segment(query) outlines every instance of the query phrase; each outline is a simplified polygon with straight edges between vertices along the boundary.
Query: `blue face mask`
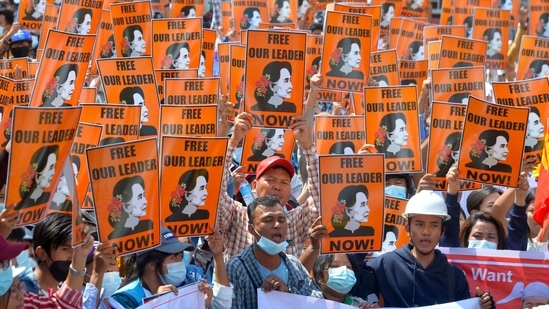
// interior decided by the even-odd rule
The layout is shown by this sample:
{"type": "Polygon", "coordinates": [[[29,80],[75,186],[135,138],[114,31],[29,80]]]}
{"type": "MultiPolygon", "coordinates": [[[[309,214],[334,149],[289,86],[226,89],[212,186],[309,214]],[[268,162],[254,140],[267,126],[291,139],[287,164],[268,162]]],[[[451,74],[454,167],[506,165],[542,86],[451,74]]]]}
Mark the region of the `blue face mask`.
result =
{"type": "Polygon", "coordinates": [[[328,273],[329,277],[325,285],[337,292],[342,294],[346,294],[352,289],[356,282],[356,278],[354,272],[346,266],[343,266],[335,268],[329,268],[328,273]]]}
{"type": "Polygon", "coordinates": [[[243,148],[242,147],[238,147],[233,154],[233,159],[238,162],[240,163],[241,161],[242,152],[243,148]]]}
{"type": "Polygon", "coordinates": [[[30,257],[29,252],[28,250],[23,250],[16,258],[18,267],[26,267],[27,270],[31,270],[36,266],[36,262],[30,257]]]}
{"type": "Polygon", "coordinates": [[[120,276],[119,272],[105,272],[104,275],[102,283],[102,287],[104,290],[102,295],[101,296],[102,298],[109,297],[119,288],[122,282],[122,278],[120,276]]]}
{"type": "Polygon", "coordinates": [[[497,243],[482,239],[484,240],[469,240],[468,244],[468,248],[476,248],[489,249],[496,250],[498,245],[497,243]]]}
{"type": "Polygon", "coordinates": [[[256,231],[254,226],[254,231],[260,236],[260,240],[256,243],[263,251],[270,255],[276,255],[286,250],[286,247],[289,245],[287,241],[284,241],[280,243],[277,243],[263,236],[256,231]]]}
{"type": "Polygon", "coordinates": [[[396,185],[392,185],[385,187],[385,195],[388,196],[397,198],[406,199],[406,197],[407,189],[404,187],[396,185]]]}
{"type": "Polygon", "coordinates": [[[185,265],[189,265],[191,261],[192,255],[190,251],[183,251],[183,261],[185,265]]]}
{"type": "Polygon", "coordinates": [[[183,261],[179,261],[181,262],[175,262],[167,264],[163,264],[167,267],[167,273],[163,275],[164,279],[167,284],[171,284],[176,287],[179,287],[184,281],[186,277],[186,271],[187,273],[186,267],[183,261]]]}
{"type": "Polygon", "coordinates": [[[13,271],[11,266],[6,269],[7,270],[0,269],[0,295],[4,295],[10,288],[13,282],[13,271]]]}

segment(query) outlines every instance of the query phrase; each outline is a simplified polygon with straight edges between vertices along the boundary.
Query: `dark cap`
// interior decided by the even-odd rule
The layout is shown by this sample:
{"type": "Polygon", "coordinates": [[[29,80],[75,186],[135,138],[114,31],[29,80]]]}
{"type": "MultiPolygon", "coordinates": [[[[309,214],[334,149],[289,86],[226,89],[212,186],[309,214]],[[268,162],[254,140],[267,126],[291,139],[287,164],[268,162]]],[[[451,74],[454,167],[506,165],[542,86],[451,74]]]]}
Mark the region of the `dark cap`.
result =
{"type": "Polygon", "coordinates": [[[276,167],[279,167],[284,169],[290,174],[290,178],[292,178],[294,174],[294,168],[290,162],[286,159],[279,157],[275,155],[267,158],[261,161],[258,166],[256,172],[256,179],[259,179],[266,170],[276,167]]]}
{"type": "Polygon", "coordinates": [[[170,254],[176,254],[185,251],[193,251],[195,248],[190,244],[179,241],[178,236],[177,238],[169,228],[162,227],[161,232],[161,246],[154,248],[154,250],[170,254]]]}
{"type": "Polygon", "coordinates": [[[26,243],[8,242],[3,236],[0,236],[0,261],[4,261],[9,260],[18,256],[23,250],[28,249],[29,245],[30,244],[26,243]]]}

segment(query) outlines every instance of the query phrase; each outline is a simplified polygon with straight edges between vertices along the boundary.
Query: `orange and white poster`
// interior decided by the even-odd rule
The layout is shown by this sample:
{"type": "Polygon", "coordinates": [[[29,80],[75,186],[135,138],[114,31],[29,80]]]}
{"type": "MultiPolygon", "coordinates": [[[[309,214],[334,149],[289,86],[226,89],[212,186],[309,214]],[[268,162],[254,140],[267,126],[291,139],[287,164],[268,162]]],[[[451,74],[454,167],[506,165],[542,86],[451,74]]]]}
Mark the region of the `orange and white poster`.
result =
{"type": "Polygon", "coordinates": [[[549,21],[549,6],[547,2],[539,0],[532,3],[529,8],[529,29],[528,33],[533,36],[540,38],[549,38],[549,28],[547,24],[549,21]]]}
{"type": "Polygon", "coordinates": [[[221,9],[221,15],[222,13],[221,20],[221,25],[224,32],[226,33],[229,29],[234,28],[234,21],[232,11],[232,3],[228,1],[223,1],[220,3],[221,9]]]}
{"type": "Polygon", "coordinates": [[[81,122],[101,124],[103,128],[101,139],[99,145],[106,145],[131,141],[139,139],[140,127],[141,110],[140,106],[111,104],[81,104],[83,111],[81,119],[81,122]]]}
{"type": "Polygon", "coordinates": [[[97,65],[95,59],[110,58],[117,57],[116,50],[116,42],[114,36],[114,32],[111,17],[110,11],[106,10],[102,10],[101,17],[97,31],[97,33],[93,55],[93,60],[91,66],[91,71],[94,75],[98,73],[97,65]]]}
{"type": "Polygon", "coordinates": [[[405,227],[407,221],[403,216],[408,200],[386,196],[385,195],[384,212],[384,222],[381,252],[389,252],[408,244],[410,240],[405,227]]]}
{"type": "Polygon", "coordinates": [[[529,109],[521,107],[511,107],[498,105],[484,101],[475,97],[470,97],[465,118],[458,166],[460,173],[460,178],[471,181],[511,187],[517,187],[519,176],[521,170],[526,131],[528,120],[529,109]]]}
{"type": "Polygon", "coordinates": [[[45,0],[23,0],[19,2],[18,20],[22,27],[20,28],[37,31],[42,27],[42,23],[46,9],[47,1],[45,0]]]}
{"type": "MultiPolygon", "coordinates": [[[[224,95],[229,94],[230,65],[231,67],[230,47],[233,43],[227,43],[221,42],[217,44],[218,52],[219,70],[219,74],[221,86],[221,94],[224,95]]],[[[237,103],[235,98],[229,96],[229,102],[237,103]]],[[[245,56],[245,50],[244,53],[245,56]]]]}
{"type": "Polygon", "coordinates": [[[77,193],[79,200],[77,204],[80,205],[84,205],[84,201],[87,195],[89,184],[88,170],[87,167],[88,165],[86,155],[86,150],[93,147],[98,147],[103,129],[103,125],[81,122],[80,122],[77,129],[75,139],[70,152],[71,160],[77,193]]]}
{"type": "Polygon", "coordinates": [[[233,25],[236,31],[237,41],[239,37],[246,37],[246,35],[240,32],[250,30],[255,30],[259,29],[259,24],[268,20],[268,0],[244,0],[242,1],[232,1],[232,7],[233,25]]]}
{"type": "Polygon", "coordinates": [[[28,65],[27,58],[12,58],[8,59],[0,59],[0,72],[3,77],[7,77],[11,79],[15,79],[15,71],[20,69],[22,74],[22,78],[26,79],[30,77],[28,77],[28,65]]]}
{"type": "Polygon", "coordinates": [[[358,2],[352,3],[349,2],[345,3],[334,3],[334,9],[335,11],[352,13],[372,16],[371,33],[371,51],[375,51],[378,50],[378,44],[380,36],[380,20],[382,12],[382,6],[378,5],[371,6],[367,6],[366,2],[362,3],[358,2]]]}
{"type": "Polygon", "coordinates": [[[417,91],[416,86],[391,86],[389,87],[366,87],[364,91],[366,119],[366,143],[375,145],[378,153],[385,153],[385,169],[387,173],[393,173],[414,172],[422,170],[422,164],[420,154],[420,143],[417,101],[417,91]]]}
{"type": "Polygon", "coordinates": [[[453,18],[453,25],[464,25],[466,28],[466,34],[465,38],[470,39],[472,38],[472,33],[474,26],[474,8],[490,8],[493,1],[491,0],[453,0],[454,5],[453,18]]]}
{"type": "Polygon", "coordinates": [[[30,104],[30,100],[31,96],[36,80],[34,79],[25,79],[23,80],[15,81],[14,84],[11,101],[11,104],[22,105],[26,105],[30,104]]]}
{"type": "Polygon", "coordinates": [[[217,104],[204,104],[202,105],[186,105],[182,106],[166,105],[161,105],[161,116],[160,120],[161,132],[161,136],[190,136],[194,137],[198,136],[205,137],[217,137],[217,104]]]}
{"type": "Polygon", "coordinates": [[[207,138],[173,137],[164,136],[162,142],[161,156],[162,160],[161,175],[160,210],[162,222],[178,236],[193,236],[210,234],[216,220],[218,203],[221,187],[221,181],[225,164],[224,160],[228,142],[227,138],[207,138]]]}
{"type": "Polygon", "coordinates": [[[474,8],[474,17],[473,39],[485,40],[487,43],[486,60],[485,65],[487,69],[496,70],[503,70],[507,69],[507,53],[509,44],[507,44],[507,38],[509,38],[509,32],[511,23],[510,18],[510,10],[496,9],[474,8]]]}
{"type": "MultiPolygon", "coordinates": [[[[43,16],[42,25],[40,28],[40,38],[45,38],[46,38],[49,30],[52,29],[56,29],[59,20],[60,6],[55,5],[51,4],[47,4],[43,16]]],[[[46,40],[40,39],[37,50],[39,51],[43,50],[46,42],[46,40]]],[[[41,57],[37,57],[37,61],[41,59],[41,57]]]]}
{"type": "Polygon", "coordinates": [[[110,5],[116,49],[118,57],[129,57],[150,56],[152,47],[151,38],[152,33],[151,28],[152,14],[150,1],[137,1],[135,2],[115,2],[110,5]]]}
{"type": "Polygon", "coordinates": [[[470,95],[480,98],[483,98],[485,94],[484,67],[466,67],[462,68],[440,69],[431,69],[431,76],[432,83],[431,92],[431,97],[433,101],[467,104],[470,95]]]}
{"type": "Polygon", "coordinates": [[[253,127],[248,132],[245,137],[242,147],[243,148],[242,153],[241,165],[245,166],[245,172],[255,174],[258,166],[261,161],[272,156],[276,156],[290,160],[294,144],[295,138],[292,130],[279,128],[263,128],[253,127]]]}
{"type": "Polygon", "coordinates": [[[428,24],[415,20],[407,19],[403,19],[401,24],[400,33],[396,47],[397,53],[399,59],[408,60],[425,60],[425,49],[423,41],[423,28],[428,24]]]}
{"type": "MultiPolygon", "coordinates": [[[[306,68],[306,72],[304,92],[304,96],[307,97],[309,93],[308,90],[310,90],[310,80],[313,75],[320,73],[320,69],[322,50],[323,40],[323,36],[319,35],[307,35],[307,47],[305,56],[306,68]]],[[[322,101],[335,101],[340,102],[342,99],[342,93],[337,91],[323,90],[319,90],[317,97],[317,100],[322,101]]]]}
{"type": "Polygon", "coordinates": [[[188,69],[184,70],[170,69],[162,70],[164,69],[156,69],[154,71],[156,79],[157,85],[157,93],[160,100],[160,104],[165,104],[165,84],[166,80],[170,79],[185,78],[198,78],[198,69],[188,69]]]}
{"type": "Polygon", "coordinates": [[[306,32],[283,32],[271,30],[248,30],[248,44],[246,48],[245,83],[245,111],[254,114],[254,125],[284,128],[288,128],[291,116],[300,115],[303,107],[303,95],[305,66],[306,32]]]}
{"type": "Polygon", "coordinates": [[[438,41],[432,41],[428,43],[428,65],[429,69],[439,68],[440,52],[441,40],[438,41]]]}
{"type": "Polygon", "coordinates": [[[297,19],[298,1],[296,0],[268,0],[269,4],[269,22],[275,24],[288,24],[295,23],[299,20],[297,19]]]}
{"type": "Polygon", "coordinates": [[[12,211],[20,210],[21,214],[15,226],[27,225],[36,223],[43,219],[46,214],[46,210],[57,189],[56,185],[62,173],[63,165],[69,154],[76,132],[82,108],[78,107],[45,108],[41,109],[26,107],[15,107],[13,111],[13,122],[11,139],[12,143],[8,168],[8,180],[6,192],[6,208],[12,211]]]}
{"type": "Polygon", "coordinates": [[[385,51],[372,52],[370,58],[370,77],[379,83],[379,86],[386,86],[390,85],[395,86],[400,84],[399,70],[397,63],[397,57],[396,50],[393,49],[385,51]]]}
{"type": "Polygon", "coordinates": [[[200,17],[204,15],[203,11],[204,9],[204,5],[203,1],[191,0],[175,0],[172,2],[172,13],[170,17],[180,19],[185,18],[189,18],[200,17]]]}
{"type": "Polygon", "coordinates": [[[549,38],[541,38],[533,36],[528,36],[526,35],[522,37],[517,69],[517,73],[516,80],[522,80],[547,76],[549,72],[549,38]]]}
{"type": "Polygon", "coordinates": [[[461,26],[457,25],[456,26],[450,25],[434,25],[432,26],[425,26],[423,29],[423,34],[424,46],[427,46],[428,42],[441,40],[443,35],[447,35],[465,38],[466,32],[465,26],[461,26]]]}
{"type": "Polygon", "coordinates": [[[428,66],[428,60],[421,60],[417,61],[413,60],[398,60],[400,76],[400,85],[416,85],[418,89],[418,96],[423,83],[427,78],[428,66]]]}
{"type": "Polygon", "coordinates": [[[160,228],[161,224],[159,208],[159,168],[157,142],[156,137],[143,140],[123,143],[87,149],[88,168],[91,184],[97,221],[98,233],[100,242],[114,244],[116,248],[117,254],[128,254],[148,249],[160,244],[160,228]]]}
{"type": "Polygon", "coordinates": [[[244,104],[243,100],[245,95],[245,81],[246,57],[246,47],[242,45],[231,44],[229,47],[230,49],[229,80],[229,96],[228,101],[233,103],[235,111],[240,111],[243,107],[240,103],[244,104]]]}
{"type": "Polygon", "coordinates": [[[97,88],[93,87],[83,87],[81,91],[80,96],[78,102],[81,103],[95,103],[96,101],[97,92],[97,88]]]}
{"type": "Polygon", "coordinates": [[[364,144],[366,140],[364,125],[364,116],[334,116],[320,115],[315,118],[315,143],[318,154],[335,154],[339,155],[346,154],[355,154],[364,144]]]}
{"type": "Polygon", "coordinates": [[[438,68],[452,68],[461,67],[484,66],[486,59],[487,42],[481,40],[465,39],[458,37],[448,36],[444,35],[441,40],[440,53],[438,64],[438,68]]]}
{"type": "Polygon", "coordinates": [[[196,79],[166,79],[164,83],[164,91],[165,99],[164,104],[171,105],[208,104],[217,104],[219,100],[219,78],[198,78],[196,79]]]}
{"type": "Polygon", "coordinates": [[[384,191],[385,187],[384,166],[384,156],[380,154],[370,154],[366,155],[319,155],[320,197],[322,224],[328,228],[329,238],[322,238],[321,253],[341,253],[375,251],[380,251],[382,239],[384,220],[384,191]]]}
{"type": "Polygon", "coordinates": [[[59,13],[59,18],[57,28],[59,30],[75,34],[96,34],[101,16],[103,5],[103,0],[85,1],[64,0],[59,13]]]}
{"type": "Polygon", "coordinates": [[[430,17],[430,11],[429,6],[431,5],[430,2],[422,0],[405,0],[402,6],[401,12],[401,16],[411,18],[419,18],[421,17],[426,18],[430,17]]]}
{"type": "Polygon", "coordinates": [[[324,33],[322,70],[323,78],[321,87],[326,89],[343,91],[360,92],[367,83],[369,72],[369,62],[371,50],[371,19],[371,15],[366,15],[338,12],[327,12],[324,33]]]}
{"type": "Polygon", "coordinates": [[[152,50],[154,69],[176,69],[183,70],[191,68],[198,68],[201,61],[199,56],[202,49],[202,18],[189,18],[187,19],[156,19],[152,21],[153,37],[153,52],[152,50]]]}
{"type": "Polygon", "coordinates": [[[215,50],[215,44],[216,40],[217,32],[216,30],[208,29],[202,29],[203,33],[202,48],[200,60],[199,65],[199,72],[198,70],[199,77],[213,77],[215,50]]]}

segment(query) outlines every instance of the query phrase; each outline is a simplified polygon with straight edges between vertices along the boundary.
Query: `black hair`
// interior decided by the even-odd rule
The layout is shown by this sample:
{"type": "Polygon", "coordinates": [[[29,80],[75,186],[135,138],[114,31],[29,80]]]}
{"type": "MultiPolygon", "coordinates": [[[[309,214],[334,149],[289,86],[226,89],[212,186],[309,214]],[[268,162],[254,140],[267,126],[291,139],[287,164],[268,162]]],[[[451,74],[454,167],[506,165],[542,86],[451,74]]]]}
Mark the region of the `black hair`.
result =
{"type": "Polygon", "coordinates": [[[51,252],[61,246],[66,244],[70,244],[72,236],[72,218],[70,215],[62,213],[51,213],[46,216],[45,219],[37,223],[34,228],[32,245],[35,252],[40,245],[51,258],[51,252]]]}
{"type": "MultiPolygon", "coordinates": [[[[130,57],[132,51],[130,46],[131,42],[133,42],[135,38],[135,31],[139,31],[142,35],[143,34],[143,30],[141,26],[139,25],[131,25],[126,27],[123,31],[123,40],[127,41],[126,43],[128,47],[127,49],[121,49],[122,56],[125,57],[130,57]]],[[[124,44],[120,45],[124,47],[124,44]]]]}
{"type": "Polygon", "coordinates": [[[29,187],[26,182],[22,182],[19,187],[19,193],[21,198],[24,198],[31,194],[38,186],[36,179],[44,170],[47,166],[48,157],[53,153],[57,159],[59,155],[59,145],[47,145],[39,148],[34,152],[31,158],[29,165],[36,173],[36,174],[32,179],[28,179],[32,182],[29,187]]]}
{"type": "Polygon", "coordinates": [[[187,17],[189,16],[191,10],[194,9],[195,11],[195,15],[196,13],[196,7],[193,5],[187,5],[182,8],[180,12],[183,13],[184,16],[187,17]]]}
{"type": "Polygon", "coordinates": [[[142,96],[144,99],[144,93],[140,86],[135,86],[133,87],[126,87],[121,91],[119,95],[120,101],[122,104],[131,105],[135,105],[135,102],[133,96],[134,94],[138,94],[142,96]]]}
{"type": "Polygon", "coordinates": [[[262,196],[255,199],[247,208],[248,219],[250,224],[252,224],[255,222],[253,221],[256,208],[260,206],[267,207],[273,207],[278,205],[283,206],[283,204],[278,197],[274,196],[266,195],[267,196],[262,196]]]}
{"type": "Polygon", "coordinates": [[[13,11],[9,10],[10,9],[2,8],[4,9],[0,9],[0,15],[4,15],[6,23],[6,25],[12,25],[14,21],[14,15],[13,11]]]}
{"type": "MultiPolygon", "coordinates": [[[[162,268],[162,264],[166,257],[170,255],[169,253],[165,253],[152,249],[150,249],[131,256],[126,262],[126,275],[124,280],[121,286],[122,287],[138,279],[143,277],[145,271],[146,265],[150,262],[156,263],[156,269],[158,273],[161,273],[162,268]]],[[[144,282],[141,283],[145,284],[144,282]]]]}
{"type": "Polygon", "coordinates": [[[344,187],[339,193],[337,200],[340,203],[345,207],[345,211],[343,213],[343,218],[338,219],[335,215],[331,217],[331,223],[334,228],[344,228],[346,224],[350,221],[350,217],[347,214],[347,210],[350,208],[355,207],[356,201],[356,195],[359,193],[364,193],[367,199],[369,196],[369,192],[367,186],[360,184],[362,185],[352,185],[344,187]]]}
{"type": "Polygon", "coordinates": [[[463,93],[456,93],[451,96],[448,100],[448,102],[455,103],[463,104],[463,99],[468,99],[470,94],[471,93],[465,92],[461,92],[463,93]]]}
{"type": "Polygon", "coordinates": [[[489,195],[494,193],[498,193],[501,196],[502,192],[498,190],[498,189],[491,185],[484,185],[481,189],[475,190],[471,192],[467,198],[466,205],[467,203],[467,209],[469,213],[470,214],[471,214],[473,210],[480,211],[480,206],[482,203],[485,197],[489,195]]]}
{"type": "Polygon", "coordinates": [[[262,93],[254,90],[254,96],[257,101],[261,103],[266,103],[274,94],[271,88],[271,84],[278,82],[281,76],[281,71],[286,68],[291,76],[292,72],[292,68],[290,62],[286,61],[273,61],[266,65],[261,75],[268,79],[269,84],[266,88],[266,92],[262,93]]]}
{"type": "MultiPolygon", "coordinates": [[[[199,169],[193,169],[185,171],[179,178],[178,183],[179,186],[184,187],[186,194],[190,191],[194,190],[196,188],[197,182],[198,177],[204,177],[207,183],[209,179],[209,175],[208,170],[203,168],[199,169]]],[[[180,212],[183,208],[187,206],[187,200],[184,196],[180,203],[174,203],[172,204],[171,199],[169,205],[170,209],[173,213],[180,212]]]]}
{"type": "Polygon", "coordinates": [[[351,49],[353,44],[357,44],[360,50],[361,46],[361,42],[358,38],[352,37],[345,37],[340,40],[337,45],[337,49],[342,53],[341,59],[335,63],[333,65],[331,60],[330,62],[330,66],[332,70],[339,70],[344,64],[343,57],[351,52],[351,49]]]}
{"type": "Polygon", "coordinates": [[[58,91],[57,89],[60,85],[65,83],[68,79],[70,72],[75,72],[75,79],[78,74],[78,65],[73,63],[67,63],[62,65],[57,69],[53,75],[53,79],[55,80],[56,84],[55,86],[52,86],[52,89],[45,89],[42,94],[42,102],[46,105],[55,99],[58,95],[58,91]]]}
{"type": "Polygon", "coordinates": [[[501,222],[490,212],[479,211],[479,212],[469,216],[463,224],[460,231],[460,243],[461,247],[467,248],[469,244],[469,237],[474,226],[478,221],[486,222],[491,223],[496,227],[498,238],[498,242],[497,249],[501,250],[505,249],[505,244],[506,234],[501,222]]]}
{"type": "Polygon", "coordinates": [[[175,61],[180,57],[181,49],[185,48],[189,53],[189,57],[191,52],[189,43],[187,42],[178,42],[170,45],[166,50],[166,55],[172,58],[172,62],[170,66],[170,69],[175,69],[175,67],[173,63],[175,61]]]}
{"type": "Polygon", "coordinates": [[[329,154],[344,154],[345,147],[346,148],[351,148],[354,154],[355,150],[355,148],[353,143],[349,141],[340,141],[335,143],[330,147],[329,152],[329,154]]]}
{"type": "Polygon", "coordinates": [[[507,131],[499,130],[488,129],[480,133],[478,140],[480,141],[484,141],[484,149],[481,150],[480,154],[477,154],[473,148],[469,153],[470,159],[474,162],[481,162],[488,157],[488,153],[486,152],[487,148],[491,148],[495,146],[498,136],[504,137],[509,142],[509,134],[507,131]]]}
{"type": "Polygon", "coordinates": [[[386,236],[389,232],[393,232],[397,239],[398,239],[399,231],[397,226],[384,224],[384,230],[382,242],[386,240],[386,236]]]}
{"type": "Polygon", "coordinates": [[[403,121],[406,125],[406,118],[405,114],[401,112],[395,113],[388,113],[383,116],[380,121],[380,128],[384,128],[386,132],[386,136],[382,144],[383,145],[375,145],[376,149],[380,152],[385,152],[387,148],[391,143],[388,137],[396,128],[396,121],[399,119],[403,121]]]}
{"type": "Polygon", "coordinates": [[[121,143],[125,142],[124,138],[120,137],[108,137],[101,139],[101,140],[99,144],[101,146],[110,145],[114,144],[121,143]]]}
{"type": "Polygon", "coordinates": [[[318,30],[323,31],[323,25],[319,23],[313,23],[315,22],[311,23],[308,27],[308,30],[312,32],[318,30]]]}

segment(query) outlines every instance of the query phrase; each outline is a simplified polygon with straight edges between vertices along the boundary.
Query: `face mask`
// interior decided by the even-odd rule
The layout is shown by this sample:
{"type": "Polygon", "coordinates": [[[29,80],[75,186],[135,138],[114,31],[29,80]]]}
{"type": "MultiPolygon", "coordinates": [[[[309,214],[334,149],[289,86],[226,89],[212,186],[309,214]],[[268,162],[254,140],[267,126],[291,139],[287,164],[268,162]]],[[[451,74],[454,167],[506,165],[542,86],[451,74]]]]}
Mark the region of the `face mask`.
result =
{"type": "Polygon", "coordinates": [[[0,35],[1,37],[4,33],[4,27],[1,27],[0,25],[0,35]]]}
{"type": "Polygon", "coordinates": [[[496,250],[498,245],[497,243],[491,241],[483,240],[469,240],[468,247],[469,248],[479,248],[496,250]]]}
{"type": "Polygon", "coordinates": [[[339,293],[343,294],[347,294],[352,288],[356,282],[356,278],[353,271],[345,266],[334,268],[329,268],[328,271],[329,277],[326,285],[333,290],[339,293]]]}
{"type": "Polygon", "coordinates": [[[29,251],[27,250],[23,250],[16,258],[18,267],[25,267],[28,269],[32,269],[36,266],[36,262],[31,258],[30,259],[29,251]]]}
{"type": "Polygon", "coordinates": [[[102,283],[102,287],[104,290],[102,297],[102,298],[109,297],[119,288],[122,282],[122,278],[120,277],[119,272],[106,272],[103,279],[102,283]]]}
{"type": "Polygon", "coordinates": [[[242,147],[238,147],[233,154],[233,159],[238,162],[241,162],[242,150],[243,148],[242,147]]]}
{"type": "Polygon", "coordinates": [[[32,38],[32,43],[31,45],[32,49],[36,49],[38,47],[38,43],[39,43],[38,37],[34,36],[30,37],[32,38]]]}
{"type": "Polygon", "coordinates": [[[54,261],[49,267],[50,272],[56,281],[60,282],[65,281],[68,275],[71,262],[72,261],[54,261]]]}
{"type": "Polygon", "coordinates": [[[167,264],[163,264],[167,266],[167,273],[163,275],[164,279],[166,283],[171,284],[177,287],[181,285],[185,279],[186,275],[186,267],[183,261],[179,262],[176,262],[167,264]]]}
{"type": "Polygon", "coordinates": [[[29,52],[29,47],[27,46],[25,47],[15,47],[11,48],[11,52],[14,58],[16,58],[27,57],[29,52]]]}
{"type": "Polygon", "coordinates": [[[185,265],[189,265],[191,261],[192,255],[190,251],[183,251],[183,261],[185,265]]]}
{"type": "Polygon", "coordinates": [[[7,270],[0,269],[0,295],[4,295],[10,288],[13,282],[13,271],[11,266],[6,269],[7,270]]]}
{"type": "Polygon", "coordinates": [[[405,187],[394,185],[390,185],[385,188],[385,195],[388,196],[397,198],[406,199],[406,191],[407,191],[405,187]]]}
{"type": "Polygon", "coordinates": [[[289,245],[287,241],[283,241],[282,243],[277,243],[259,234],[255,229],[254,227],[254,231],[260,236],[260,240],[258,242],[257,240],[257,245],[265,252],[270,255],[276,255],[286,250],[286,247],[289,245]]]}

